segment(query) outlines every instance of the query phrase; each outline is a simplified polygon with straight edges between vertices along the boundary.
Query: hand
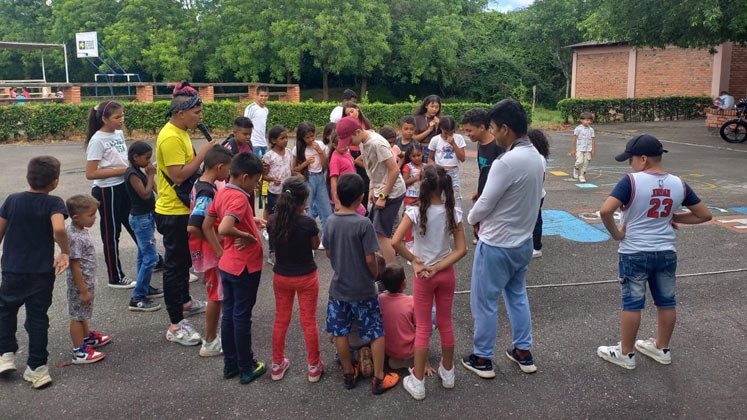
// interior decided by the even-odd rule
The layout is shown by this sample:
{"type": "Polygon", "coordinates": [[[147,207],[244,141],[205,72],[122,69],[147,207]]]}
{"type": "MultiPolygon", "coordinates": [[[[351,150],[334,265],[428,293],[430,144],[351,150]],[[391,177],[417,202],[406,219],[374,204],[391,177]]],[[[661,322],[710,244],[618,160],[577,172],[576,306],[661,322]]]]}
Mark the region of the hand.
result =
{"type": "Polygon", "coordinates": [[[477,237],[479,233],[480,225],[478,222],[477,224],[473,225],[473,232],[476,237],[477,237]]]}
{"type": "Polygon", "coordinates": [[[592,158],[595,158],[596,156],[596,150],[592,150],[591,155],[592,158]]]}
{"type": "Polygon", "coordinates": [[[218,144],[216,139],[211,140],[213,141],[208,142],[201,147],[199,152],[197,153],[204,158],[205,154],[212,148],[216,145],[218,144]]]}
{"type": "Polygon", "coordinates": [[[436,274],[442,270],[439,267],[438,269],[436,264],[433,265],[425,266],[420,273],[421,278],[430,278],[434,276],[436,274]]]}
{"type": "Polygon", "coordinates": [[[679,229],[679,224],[673,220],[670,223],[674,229],[679,229]]]}
{"type": "Polygon", "coordinates": [[[619,228],[617,233],[614,236],[613,234],[613,239],[620,241],[624,239],[626,230],[626,226],[624,225],[619,228]]]}
{"type": "Polygon", "coordinates": [[[420,259],[416,258],[416,259],[412,261],[412,265],[414,273],[423,280],[428,279],[428,274],[426,270],[425,272],[425,266],[424,262],[420,259]]]}
{"type": "Polygon", "coordinates": [[[281,183],[282,182],[278,179],[274,179],[271,181],[273,185],[280,185],[281,183]]]}
{"type": "Polygon", "coordinates": [[[69,258],[68,254],[61,253],[56,257],[54,261],[53,266],[55,270],[55,275],[59,275],[67,269],[69,265],[69,258]]]}
{"type": "Polygon", "coordinates": [[[473,203],[477,201],[479,197],[477,192],[474,192],[472,196],[472,201],[473,203]]]}
{"type": "Polygon", "coordinates": [[[254,217],[255,224],[256,224],[258,228],[265,228],[267,223],[267,221],[262,218],[256,217],[254,217]]]}
{"type": "Polygon", "coordinates": [[[149,162],[145,169],[148,176],[152,176],[156,175],[157,171],[155,167],[152,162],[149,162]]]}
{"type": "Polygon", "coordinates": [[[382,209],[385,207],[386,203],[386,199],[378,198],[375,202],[375,207],[378,209],[382,209]]]}
{"type": "Polygon", "coordinates": [[[222,247],[220,247],[214,250],[217,257],[219,260],[222,256],[224,251],[222,247]]]}
{"type": "Polygon", "coordinates": [[[315,141],[314,141],[311,146],[313,150],[314,150],[319,153],[321,153],[323,152],[321,146],[315,141]]]}
{"type": "Polygon", "coordinates": [[[257,243],[257,239],[252,235],[248,233],[246,237],[235,238],[234,243],[235,247],[239,250],[242,250],[251,244],[257,243]]]}
{"type": "Polygon", "coordinates": [[[89,291],[86,288],[86,290],[79,292],[79,299],[81,304],[84,305],[88,305],[92,302],[92,297],[89,291]]]}
{"type": "Polygon", "coordinates": [[[308,157],[307,157],[306,161],[308,165],[309,165],[313,164],[316,160],[317,156],[313,155],[308,157]]]}
{"type": "Polygon", "coordinates": [[[426,364],[424,372],[425,376],[434,376],[436,373],[435,369],[431,366],[429,362],[426,361],[426,364]]]}
{"type": "Polygon", "coordinates": [[[431,121],[436,124],[433,124],[437,126],[439,124],[440,120],[438,117],[439,116],[434,116],[433,120],[431,121]]]}
{"type": "Polygon", "coordinates": [[[568,154],[568,156],[573,157],[575,157],[575,153],[572,151],[571,150],[568,154]]]}

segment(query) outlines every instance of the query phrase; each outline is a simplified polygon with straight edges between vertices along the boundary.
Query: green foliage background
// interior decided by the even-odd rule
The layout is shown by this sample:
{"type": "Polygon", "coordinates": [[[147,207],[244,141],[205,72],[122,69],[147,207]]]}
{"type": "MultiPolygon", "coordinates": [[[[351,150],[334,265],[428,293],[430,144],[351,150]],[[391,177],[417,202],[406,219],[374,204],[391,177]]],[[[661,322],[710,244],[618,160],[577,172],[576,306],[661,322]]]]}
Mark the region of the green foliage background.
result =
{"type": "Polygon", "coordinates": [[[579,115],[583,112],[590,112],[594,114],[594,121],[601,123],[617,121],[643,121],[689,119],[704,115],[705,108],[712,105],[712,98],[705,96],[670,96],[668,97],[634,98],[595,99],[584,99],[572,98],[563,100],[558,103],[558,107],[564,120],[574,122],[579,120],[579,115]]]}

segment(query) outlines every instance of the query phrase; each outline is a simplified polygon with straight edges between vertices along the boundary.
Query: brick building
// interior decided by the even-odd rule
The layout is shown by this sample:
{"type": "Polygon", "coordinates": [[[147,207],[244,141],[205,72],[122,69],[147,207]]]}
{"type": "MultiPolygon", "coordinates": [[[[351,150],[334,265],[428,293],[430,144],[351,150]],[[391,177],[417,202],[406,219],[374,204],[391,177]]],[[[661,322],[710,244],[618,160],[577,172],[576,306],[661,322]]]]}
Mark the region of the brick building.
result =
{"type": "Polygon", "coordinates": [[[571,45],[573,56],[571,90],[571,97],[582,98],[623,98],[684,95],[688,96],[707,95],[715,97],[723,90],[727,90],[737,99],[747,97],[747,47],[725,43],[711,49],[686,49],[675,47],[668,47],[663,49],[635,48],[624,42],[598,42],[592,41],[571,45]]]}

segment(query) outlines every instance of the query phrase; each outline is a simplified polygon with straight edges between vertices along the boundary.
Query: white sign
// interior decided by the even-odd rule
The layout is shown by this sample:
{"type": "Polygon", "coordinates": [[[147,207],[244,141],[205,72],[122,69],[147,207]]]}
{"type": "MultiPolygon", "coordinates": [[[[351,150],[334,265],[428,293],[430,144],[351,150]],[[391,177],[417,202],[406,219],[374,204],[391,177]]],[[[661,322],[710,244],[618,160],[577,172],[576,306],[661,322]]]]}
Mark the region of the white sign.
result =
{"type": "Polygon", "coordinates": [[[97,32],[85,32],[81,33],[76,33],[76,47],[77,57],[81,58],[98,57],[98,51],[97,32]]]}

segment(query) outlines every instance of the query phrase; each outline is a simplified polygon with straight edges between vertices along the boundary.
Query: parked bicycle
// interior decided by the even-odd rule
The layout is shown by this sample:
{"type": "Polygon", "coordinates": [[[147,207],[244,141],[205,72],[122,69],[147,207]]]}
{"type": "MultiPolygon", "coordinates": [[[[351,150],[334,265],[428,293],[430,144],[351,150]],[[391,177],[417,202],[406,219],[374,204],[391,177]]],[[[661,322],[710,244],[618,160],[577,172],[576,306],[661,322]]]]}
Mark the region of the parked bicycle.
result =
{"type": "Polygon", "coordinates": [[[726,121],[720,128],[720,134],[723,139],[730,143],[741,143],[747,141],[747,99],[742,99],[736,104],[737,118],[726,121]]]}

